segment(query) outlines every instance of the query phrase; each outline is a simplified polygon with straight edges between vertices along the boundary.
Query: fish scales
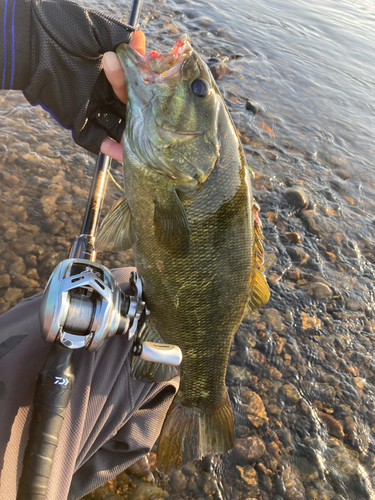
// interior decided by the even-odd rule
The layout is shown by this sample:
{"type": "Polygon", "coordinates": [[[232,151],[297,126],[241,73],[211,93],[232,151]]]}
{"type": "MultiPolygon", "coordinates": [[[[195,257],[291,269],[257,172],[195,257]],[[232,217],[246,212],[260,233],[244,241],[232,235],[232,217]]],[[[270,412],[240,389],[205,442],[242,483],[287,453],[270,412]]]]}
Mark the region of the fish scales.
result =
{"type": "MultiPolygon", "coordinates": [[[[262,274],[260,229],[252,196],[250,178],[242,148],[226,106],[206,65],[193,49],[187,36],[183,34],[172,49],[174,60],[169,57],[155,61],[160,55],[141,56],[125,45],[117,51],[125,70],[129,100],[127,107],[127,125],[124,135],[124,161],[125,201],[110,214],[103,230],[103,240],[113,239],[106,226],[114,228],[113,219],[127,221],[117,232],[124,232],[123,240],[132,243],[137,270],[143,279],[145,300],[151,313],[147,320],[145,340],[159,340],[180,346],[183,354],[180,389],[168,413],[159,441],[158,466],[166,472],[209,453],[223,453],[232,447],[234,437],[232,412],[225,384],[225,376],[231,341],[241,321],[249,301],[251,308],[257,307],[268,300],[268,287],[262,274]],[[116,210],[122,212],[123,217],[115,217],[116,210]],[[169,62],[163,73],[163,61],[169,62]]],[[[163,366],[156,366],[138,359],[134,366],[135,376],[159,380],[168,376],[163,366]]]]}

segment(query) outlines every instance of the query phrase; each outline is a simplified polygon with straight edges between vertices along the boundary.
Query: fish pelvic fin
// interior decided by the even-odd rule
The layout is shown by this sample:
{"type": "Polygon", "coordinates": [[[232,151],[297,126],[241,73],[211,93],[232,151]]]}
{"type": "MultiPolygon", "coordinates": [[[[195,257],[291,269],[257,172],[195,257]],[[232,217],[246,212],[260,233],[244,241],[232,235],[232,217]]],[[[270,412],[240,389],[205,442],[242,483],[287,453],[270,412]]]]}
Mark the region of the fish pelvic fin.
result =
{"type": "MultiPolygon", "coordinates": [[[[133,356],[131,365],[133,378],[149,383],[167,381],[180,374],[179,367],[178,367],[147,361],[137,356],[133,356]]],[[[165,343],[161,337],[154,331],[150,325],[146,323],[146,327],[141,336],[140,341],[142,342],[146,341],[164,344],[165,343]]]]}
{"type": "Polygon", "coordinates": [[[233,447],[234,439],[234,430],[232,409],[228,395],[225,390],[225,395],[220,403],[214,406],[206,408],[186,407],[176,397],[169,410],[160,435],[158,445],[156,466],[162,473],[167,473],[184,466],[192,461],[197,460],[210,453],[218,454],[225,453],[233,447]]]}
{"type": "Polygon", "coordinates": [[[100,229],[100,231],[95,243],[95,248],[97,251],[112,250],[126,250],[132,247],[136,240],[136,237],[133,225],[133,219],[131,211],[125,196],[122,196],[111,209],[104,219],[100,229]]]}
{"type": "Polygon", "coordinates": [[[263,265],[264,259],[264,251],[262,241],[263,243],[262,224],[258,215],[260,208],[258,204],[255,201],[253,205],[254,219],[254,235],[253,254],[254,268],[250,276],[250,289],[251,291],[248,306],[249,312],[253,311],[267,303],[270,297],[270,291],[265,277],[263,273],[264,269],[263,265]]]}

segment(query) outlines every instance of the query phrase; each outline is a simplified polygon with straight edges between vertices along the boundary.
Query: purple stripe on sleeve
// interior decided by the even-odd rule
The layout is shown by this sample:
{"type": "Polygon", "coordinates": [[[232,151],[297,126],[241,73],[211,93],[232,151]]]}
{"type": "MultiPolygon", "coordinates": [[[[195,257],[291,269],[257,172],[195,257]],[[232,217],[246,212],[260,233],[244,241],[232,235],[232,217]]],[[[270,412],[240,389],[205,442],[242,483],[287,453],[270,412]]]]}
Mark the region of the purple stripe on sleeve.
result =
{"type": "Polygon", "coordinates": [[[14,88],[13,87],[14,72],[15,60],[15,38],[14,34],[15,22],[15,12],[16,0],[13,0],[13,4],[12,21],[12,69],[11,76],[10,89],[14,88]]]}
{"type": "Polygon", "coordinates": [[[7,12],[8,0],[6,0],[4,12],[4,64],[3,71],[2,88],[4,88],[5,84],[6,66],[7,57],[6,34],[7,36],[6,29],[6,20],[7,12]]]}

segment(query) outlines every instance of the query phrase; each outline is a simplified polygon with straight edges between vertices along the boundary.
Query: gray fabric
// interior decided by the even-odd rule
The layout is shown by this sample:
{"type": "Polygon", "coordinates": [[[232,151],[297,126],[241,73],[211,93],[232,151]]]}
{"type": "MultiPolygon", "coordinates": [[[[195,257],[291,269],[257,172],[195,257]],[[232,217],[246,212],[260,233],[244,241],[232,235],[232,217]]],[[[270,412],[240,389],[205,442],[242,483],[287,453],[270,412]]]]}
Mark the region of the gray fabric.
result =
{"type": "MultiPolygon", "coordinates": [[[[80,350],[74,356],[75,384],[60,436],[48,488],[47,500],[75,500],[96,488],[128,467],[150,450],[158,436],[166,413],[178,388],[178,379],[159,384],[147,384],[131,379],[129,359],[132,343],[127,340],[127,336],[118,336],[108,340],[96,353],[80,350]]],[[[0,499],[15,500],[18,479],[21,473],[23,453],[26,445],[31,414],[31,407],[36,378],[46,359],[50,346],[40,338],[38,316],[41,294],[24,301],[0,317],[0,349],[3,355],[0,361],[0,499]]],[[[131,268],[113,271],[117,280],[124,290],[131,268]]]]}

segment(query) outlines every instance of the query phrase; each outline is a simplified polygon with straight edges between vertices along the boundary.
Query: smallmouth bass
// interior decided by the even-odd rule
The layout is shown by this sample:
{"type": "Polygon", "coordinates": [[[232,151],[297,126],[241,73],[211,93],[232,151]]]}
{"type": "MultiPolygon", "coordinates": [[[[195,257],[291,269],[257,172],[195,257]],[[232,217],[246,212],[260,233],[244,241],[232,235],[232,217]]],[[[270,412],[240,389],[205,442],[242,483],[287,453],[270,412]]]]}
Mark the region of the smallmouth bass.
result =
{"type": "MultiPolygon", "coordinates": [[[[168,55],[152,51],[144,57],[124,43],[116,51],[124,68],[128,95],[126,128],[123,136],[125,197],[119,201],[106,218],[99,239],[99,246],[133,248],[137,269],[144,281],[144,297],[150,312],[142,339],[177,344],[183,352],[180,389],[168,413],[159,439],[157,462],[159,468],[167,472],[210,453],[224,453],[233,446],[234,435],[232,411],[225,384],[225,376],[231,340],[241,321],[247,306],[254,309],[266,303],[269,297],[269,289],[262,273],[263,250],[258,208],[252,197],[250,174],[236,130],[210,70],[191,45],[188,35],[181,35],[168,55]]],[[[139,358],[134,361],[133,372],[138,379],[161,380],[174,376],[173,368],[145,362],[139,358]]]]}

